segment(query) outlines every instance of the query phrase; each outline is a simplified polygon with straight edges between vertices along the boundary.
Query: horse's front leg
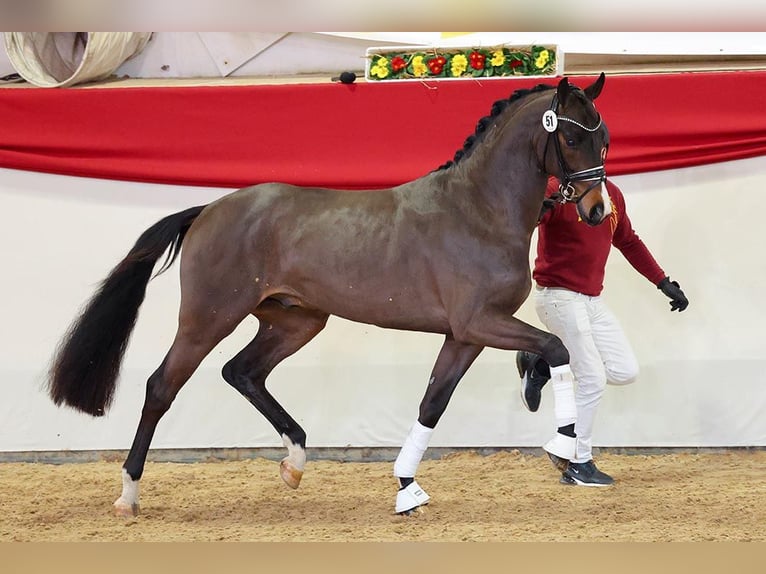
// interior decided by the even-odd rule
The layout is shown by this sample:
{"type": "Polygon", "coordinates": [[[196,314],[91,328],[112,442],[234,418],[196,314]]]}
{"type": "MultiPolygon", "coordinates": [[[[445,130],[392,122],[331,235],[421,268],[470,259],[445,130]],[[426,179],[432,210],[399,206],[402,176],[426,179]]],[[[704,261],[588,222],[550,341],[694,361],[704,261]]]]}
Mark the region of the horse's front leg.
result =
{"type": "Polygon", "coordinates": [[[415,475],[430,440],[433,430],[444,412],[457,385],[467,370],[483,349],[482,346],[458,343],[448,334],[440,351],[430,378],[426,392],[420,404],[419,417],[412,427],[394,464],[394,476],[398,479],[399,487],[396,500],[395,511],[400,514],[411,514],[421,506],[427,504],[430,498],[414,479],[415,475]]]}
{"type": "Polygon", "coordinates": [[[551,381],[554,397],[554,414],[557,425],[557,432],[543,447],[558,470],[563,471],[575,455],[577,438],[574,429],[577,418],[577,413],[574,392],[574,380],[569,363],[569,352],[557,336],[532,326],[514,317],[499,313],[486,312],[477,314],[459,333],[459,339],[473,343],[501,349],[528,351],[539,355],[550,365],[551,381]]]}

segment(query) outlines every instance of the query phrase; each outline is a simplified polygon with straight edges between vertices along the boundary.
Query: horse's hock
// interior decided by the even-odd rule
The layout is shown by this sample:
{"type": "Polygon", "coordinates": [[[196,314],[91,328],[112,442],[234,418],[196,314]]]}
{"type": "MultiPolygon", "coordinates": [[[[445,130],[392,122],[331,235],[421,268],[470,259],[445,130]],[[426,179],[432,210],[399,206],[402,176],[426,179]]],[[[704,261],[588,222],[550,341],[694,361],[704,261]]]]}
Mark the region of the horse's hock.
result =
{"type": "Polygon", "coordinates": [[[10,61],[14,68],[24,80],[39,87],[67,87],[79,84],[103,80],[111,76],[122,63],[141,52],[151,38],[151,33],[120,32],[4,32],[4,44],[10,61]]]}

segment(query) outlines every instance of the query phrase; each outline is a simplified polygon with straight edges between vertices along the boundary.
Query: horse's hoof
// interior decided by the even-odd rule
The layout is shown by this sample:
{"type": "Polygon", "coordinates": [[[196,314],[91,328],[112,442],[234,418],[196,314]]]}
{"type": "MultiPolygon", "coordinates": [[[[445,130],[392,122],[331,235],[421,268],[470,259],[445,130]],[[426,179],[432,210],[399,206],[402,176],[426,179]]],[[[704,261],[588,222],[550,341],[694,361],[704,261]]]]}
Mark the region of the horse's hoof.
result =
{"type": "Polygon", "coordinates": [[[417,506],[417,507],[400,512],[397,513],[398,515],[408,517],[414,517],[425,514],[426,510],[425,506],[417,506]]]}
{"type": "Polygon", "coordinates": [[[136,503],[131,504],[124,502],[119,498],[114,504],[114,508],[115,516],[125,518],[132,518],[138,516],[140,508],[138,504],[136,503]]]}
{"type": "Polygon", "coordinates": [[[302,478],[303,471],[298,469],[294,466],[291,463],[286,457],[280,464],[280,475],[283,481],[290,487],[294,489],[297,489],[302,478]]]}

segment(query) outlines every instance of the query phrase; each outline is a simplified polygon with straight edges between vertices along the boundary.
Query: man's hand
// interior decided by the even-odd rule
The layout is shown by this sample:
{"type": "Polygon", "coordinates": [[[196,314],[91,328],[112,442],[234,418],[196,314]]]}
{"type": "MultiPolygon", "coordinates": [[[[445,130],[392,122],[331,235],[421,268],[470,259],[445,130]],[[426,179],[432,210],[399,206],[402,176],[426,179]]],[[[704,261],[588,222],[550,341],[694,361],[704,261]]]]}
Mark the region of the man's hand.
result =
{"type": "Polygon", "coordinates": [[[688,305],[688,300],[683,292],[680,288],[679,283],[675,281],[671,281],[669,277],[666,277],[658,283],[657,286],[665,295],[671,299],[670,304],[671,308],[671,312],[677,310],[680,312],[686,309],[688,305]]]}

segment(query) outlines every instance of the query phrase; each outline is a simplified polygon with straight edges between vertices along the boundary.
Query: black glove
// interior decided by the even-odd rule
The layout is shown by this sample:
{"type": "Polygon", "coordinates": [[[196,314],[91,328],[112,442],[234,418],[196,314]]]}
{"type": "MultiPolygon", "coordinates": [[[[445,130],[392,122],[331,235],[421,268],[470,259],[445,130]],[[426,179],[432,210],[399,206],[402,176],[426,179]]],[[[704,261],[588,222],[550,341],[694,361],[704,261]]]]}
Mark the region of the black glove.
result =
{"type": "Polygon", "coordinates": [[[688,300],[680,288],[679,283],[675,281],[671,281],[669,277],[665,277],[656,285],[665,295],[671,299],[670,303],[671,311],[677,310],[680,312],[686,309],[688,305],[688,300]]]}

